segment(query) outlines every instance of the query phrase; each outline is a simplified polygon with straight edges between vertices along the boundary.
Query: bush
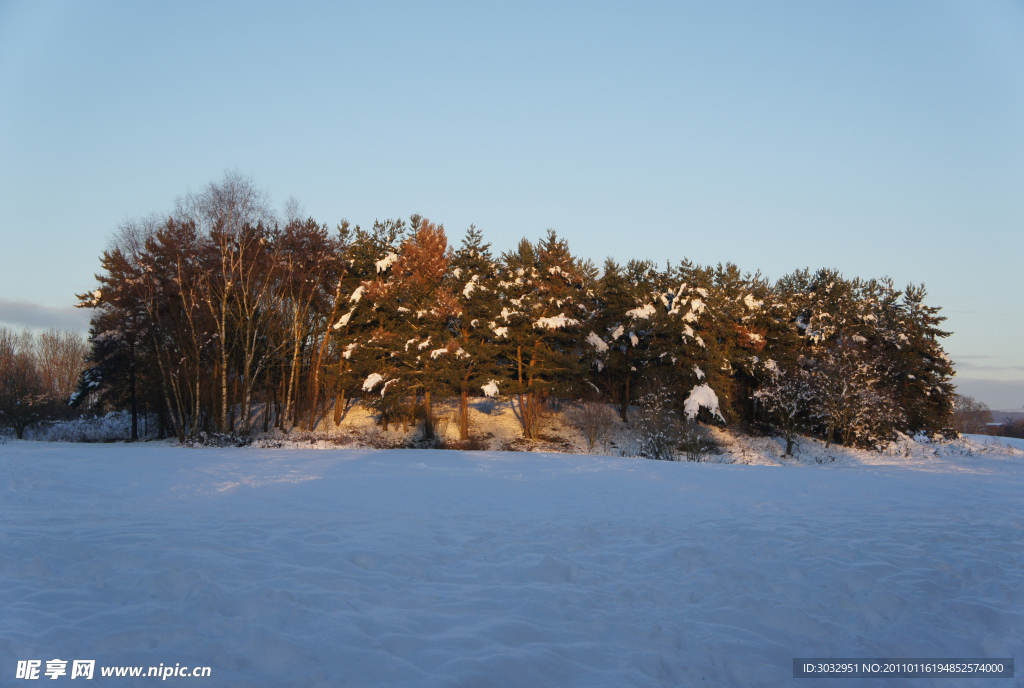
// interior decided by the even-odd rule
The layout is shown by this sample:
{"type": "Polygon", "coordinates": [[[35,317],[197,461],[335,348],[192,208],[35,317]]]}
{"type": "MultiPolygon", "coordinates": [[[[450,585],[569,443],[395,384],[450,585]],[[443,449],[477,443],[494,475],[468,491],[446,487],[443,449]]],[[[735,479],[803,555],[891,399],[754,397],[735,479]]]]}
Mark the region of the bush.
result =
{"type": "Polygon", "coordinates": [[[640,408],[635,421],[639,443],[639,456],[656,460],[677,460],[676,452],[683,438],[683,426],[668,385],[657,379],[651,379],[639,399],[640,408]]]}
{"type": "Polygon", "coordinates": [[[581,402],[568,411],[567,418],[568,423],[583,434],[588,446],[588,452],[593,453],[596,444],[600,442],[605,452],[611,437],[611,429],[617,418],[616,414],[605,404],[592,400],[586,400],[581,402]]]}
{"type": "Polygon", "coordinates": [[[244,435],[228,434],[212,432],[200,432],[196,437],[188,439],[184,442],[184,446],[193,447],[214,447],[218,448],[229,447],[243,447],[248,446],[253,443],[254,438],[250,435],[244,435]]]}
{"type": "Polygon", "coordinates": [[[693,462],[707,462],[711,456],[721,453],[720,445],[713,435],[710,429],[693,420],[686,420],[682,427],[681,438],[679,445],[687,460],[693,462]]]}

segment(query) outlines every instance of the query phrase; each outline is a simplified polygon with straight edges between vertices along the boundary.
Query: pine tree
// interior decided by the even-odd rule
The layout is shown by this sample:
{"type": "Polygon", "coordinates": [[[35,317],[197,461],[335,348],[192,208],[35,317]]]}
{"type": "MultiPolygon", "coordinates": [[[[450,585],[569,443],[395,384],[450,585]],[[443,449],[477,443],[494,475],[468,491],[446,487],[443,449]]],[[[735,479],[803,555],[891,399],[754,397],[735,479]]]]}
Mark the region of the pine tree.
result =
{"type": "Polygon", "coordinates": [[[648,261],[630,261],[624,269],[609,257],[604,266],[604,272],[598,284],[595,315],[591,322],[592,327],[586,336],[584,350],[589,360],[591,377],[617,407],[620,419],[624,422],[628,421],[628,408],[636,395],[637,385],[646,362],[646,351],[650,345],[649,330],[642,318],[633,318],[638,313],[649,314],[647,306],[652,294],[656,291],[658,276],[655,266],[648,261]]]}
{"type": "Polygon", "coordinates": [[[445,368],[440,375],[448,381],[450,389],[459,396],[459,424],[460,440],[469,440],[469,400],[470,390],[498,384],[501,373],[495,357],[496,348],[493,344],[497,334],[488,324],[494,321],[500,311],[498,285],[498,267],[490,252],[490,245],[483,242],[482,233],[472,225],[452,259],[448,276],[447,292],[453,295],[458,303],[458,310],[449,316],[447,326],[450,339],[447,345],[448,354],[439,359],[445,368]]]}
{"type": "Polygon", "coordinates": [[[502,309],[491,326],[496,336],[497,355],[506,365],[506,377],[512,380],[511,388],[518,402],[518,414],[526,438],[538,439],[543,408],[549,394],[569,393],[576,384],[583,354],[578,336],[582,322],[588,318],[586,283],[578,262],[573,258],[565,241],[559,239],[554,231],[549,230],[547,237],[534,246],[524,238],[515,252],[502,255],[503,280],[499,280],[502,309]]]}

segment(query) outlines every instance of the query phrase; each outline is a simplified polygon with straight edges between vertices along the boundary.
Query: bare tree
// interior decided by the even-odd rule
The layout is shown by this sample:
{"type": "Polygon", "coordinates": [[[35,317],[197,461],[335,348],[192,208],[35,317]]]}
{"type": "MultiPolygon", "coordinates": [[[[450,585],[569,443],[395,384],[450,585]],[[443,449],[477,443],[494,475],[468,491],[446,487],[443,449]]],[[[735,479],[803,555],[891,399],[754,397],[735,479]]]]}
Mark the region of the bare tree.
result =
{"type": "MultiPolygon", "coordinates": [[[[221,182],[212,182],[197,194],[189,193],[177,200],[175,212],[182,219],[193,220],[214,254],[209,257],[209,266],[200,273],[203,298],[217,326],[217,345],[220,361],[219,375],[221,404],[219,424],[222,431],[228,430],[229,330],[233,303],[238,301],[243,291],[255,289],[243,307],[248,312],[255,312],[266,298],[269,279],[260,279],[262,271],[268,269],[263,257],[266,243],[262,235],[275,221],[268,193],[256,187],[251,177],[246,177],[235,171],[227,171],[221,182]]],[[[248,394],[252,389],[251,368],[253,360],[248,349],[255,338],[251,329],[246,333],[245,384],[248,394]]],[[[248,415],[244,423],[248,429],[248,415]]]]}
{"type": "Polygon", "coordinates": [[[588,452],[593,453],[596,445],[599,442],[606,447],[610,437],[611,429],[617,418],[616,413],[610,409],[607,405],[596,400],[584,400],[569,410],[567,419],[571,425],[583,434],[588,446],[588,452]]]}
{"type": "Polygon", "coordinates": [[[86,365],[85,361],[88,353],[88,344],[83,336],[75,332],[50,329],[39,334],[36,340],[36,358],[42,389],[42,393],[55,400],[67,402],[76,389],[79,378],[86,365]]]}
{"type": "Polygon", "coordinates": [[[992,422],[992,413],[987,405],[969,396],[954,395],[953,420],[954,429],[963,434],[980,434],[986,432],[986,425],[992,422]]]}
{"type": "Polygon", "coordinates": [[[6,328],[0,327],[0,423],[13,429],[18,439],[22,439],[24,430],[38,419],[41,406],[45,401],[45,396],[42,392],[42,382],[38,374],[34,346],[34,337],[28,329],[19,334],[6,328]]]}

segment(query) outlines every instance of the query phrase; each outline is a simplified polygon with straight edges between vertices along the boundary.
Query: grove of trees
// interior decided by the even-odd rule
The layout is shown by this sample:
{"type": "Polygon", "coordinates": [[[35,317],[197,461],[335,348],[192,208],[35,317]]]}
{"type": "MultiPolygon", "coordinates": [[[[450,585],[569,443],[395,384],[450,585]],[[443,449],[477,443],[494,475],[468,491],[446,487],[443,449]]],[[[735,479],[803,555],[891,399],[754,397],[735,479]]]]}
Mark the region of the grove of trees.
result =
{"type": "Polygon", "coordinates": [[[458,399],[460,436],[470,437],[468,399],[482,395],[507,397],[513,405],[525,438],[538,437],[540,416],[551,398],[594,399],[615,405],[621,421],[630,421],[644,380],[658,379],[661,391],[646,391],[664,413],[699,422],[775,428],[788,437],[810,432],[846,444],[871,445],[899,433],[934,432],[949,426],[953,403],[952,364],[941,347],[943,318],[918,285],[899,289],[888,279],[848,279],[834,270],[800,270],[773,282],[732,265],[702,266],[683,260],[661,266],[645,260],[606,261],[602,269],[573,255],[566,241],[551,231],[537,241],[523,239],[514,250],[497,255],[473,226],[457,241],[450,240],[443,226],[416,215],[363,228],[344,222],[332,229],[311,219],[274,220],[266,199],[246,178],[232,174],[179,201],[171,217],[130,222],[122,226],[102,256],[97,288],[79,296],[81,307],[92,308],[90,366],[80,388],[116,407],[157,412],[167,433],[185,439],[203,431],[247,434],[271,428],[311,430],[330,414],[336,422],[355,399],[374,410],[382,425],[421,423],[428,438],[433,431],[433,408],[440,399],[458,399]]]}
{"type": "Polygon", "coordinates": [[[85,367],[89,345],[79,333],[51,329],[35,334],[28,330],[19,332],[0,326],[0,425],[12,428],[20,440],[26,428],[41,418],[53,418],[69,415],[68,401],[76,391],[80,377],[85,367]]]}

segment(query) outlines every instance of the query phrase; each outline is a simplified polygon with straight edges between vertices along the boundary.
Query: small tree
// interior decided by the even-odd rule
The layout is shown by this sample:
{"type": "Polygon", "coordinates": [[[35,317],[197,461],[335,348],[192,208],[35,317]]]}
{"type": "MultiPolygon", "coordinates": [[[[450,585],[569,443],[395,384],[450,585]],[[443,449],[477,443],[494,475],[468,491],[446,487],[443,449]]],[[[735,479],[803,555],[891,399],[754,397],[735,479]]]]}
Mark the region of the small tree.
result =
{"type": "Polygon", "coordinates": [[[640,443],[640,455],[650,459],[672,461],[677,460],[676,452],[683,438],[681,419],[669,384],[660,375],[654,375],[645,382],[639,400],[640,409],[636,419],[636,425],[640,443]]]}
{"type": "Polygon", "coordinates": [[[817,416],[814,410],[814,395],[811,378],[808,372],[796,366],[783,369],[777,369],[774,377],[754,394],[754,399],[763,407],[768,424],[780,433],[786,442],[785,456],[791,456],[795,438],[815,421],[817,416]]]}
{"type": "Polygon", "coordinates": [[[616,414],[606,405],[594,399],[585,399],[567,413],[569,424],[582,433],[587,442],[589,453],[593,453],[595,446],[599,442],[606,447],[610,437],[611,429],[616,419],[616,414]]]}
{"type": "Polygon", "coordinates": [[[720,452],[720,445],[713,437],[709,428],[690,418],[686,418],[682,423],[679,444],[688,462],[705,462],[712,455],[720,452]]]}

